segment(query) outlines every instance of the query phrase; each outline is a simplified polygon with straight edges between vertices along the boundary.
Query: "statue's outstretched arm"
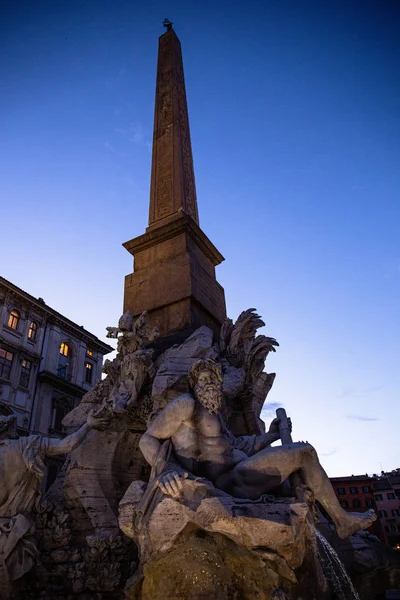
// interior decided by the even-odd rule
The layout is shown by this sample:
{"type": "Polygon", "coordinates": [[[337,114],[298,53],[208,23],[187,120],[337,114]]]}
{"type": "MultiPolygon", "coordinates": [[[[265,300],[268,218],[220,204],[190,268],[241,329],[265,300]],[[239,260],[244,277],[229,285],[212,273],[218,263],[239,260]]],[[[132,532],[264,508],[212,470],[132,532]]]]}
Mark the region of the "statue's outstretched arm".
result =
{"type": "Polygon", "coordinates": [[[152,466],[158,455],[161,445],[159,440],[166,440],[173,436],[177,431],[184,421],[190,419],[194,411],[195,401],[190,395],[186,394],[176,398],[166,405],[166,406],[149,427],[140,440],[139,446],[147,462],[152,466]]]}
{"type": "Polygon", "coordinates": [[[71,452],[82,443],[90,429],[105,429],[109,423],[109,417],[96,416],[92,410],[87,417],[87,422],[83,425],[75,432],[67,436],[63,439],[53,438],[49,438],[46,455],[54,455],[65,454],[71,452]]]}

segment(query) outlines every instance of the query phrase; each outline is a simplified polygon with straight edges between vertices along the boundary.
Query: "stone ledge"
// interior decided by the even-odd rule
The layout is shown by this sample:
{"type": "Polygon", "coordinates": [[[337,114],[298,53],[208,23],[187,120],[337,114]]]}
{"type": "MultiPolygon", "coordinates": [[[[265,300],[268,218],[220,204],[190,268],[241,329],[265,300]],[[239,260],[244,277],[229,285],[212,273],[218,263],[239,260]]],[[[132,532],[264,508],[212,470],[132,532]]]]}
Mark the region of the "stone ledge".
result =
{"type": "Polygon", "coordinates": [[[182,212],[180,214],[164,224],[156,227],[152,226],[147,228],[146,233],[130,240],[122,244],[133,256],[138,253],[166,240],[170,239],[182,233],[187,233],[215,266],[224,261],[223,256],[191,217],[182,212]]]}

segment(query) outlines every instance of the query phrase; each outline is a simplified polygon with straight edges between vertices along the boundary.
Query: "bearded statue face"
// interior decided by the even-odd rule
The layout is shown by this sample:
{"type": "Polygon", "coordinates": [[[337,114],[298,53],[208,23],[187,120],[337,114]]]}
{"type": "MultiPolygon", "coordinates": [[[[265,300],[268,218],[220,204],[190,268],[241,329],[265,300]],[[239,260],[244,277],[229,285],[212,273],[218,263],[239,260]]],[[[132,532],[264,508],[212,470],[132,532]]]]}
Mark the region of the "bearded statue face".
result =
{"type": "Polygon", "coordinates": [[[194,393],[196,398],[204,407],[208,409],[210,413],[217,414],[218,410],[222,408],[223,402],[222,384],[216,374],[211,370],[206,368],[200,372],[197,378],[197,381],[194,386],[194,393]]]}
{"type": "Polygon", "coordinates": [[[0,439],[17,438],[16,427],[16,423],[17,423],[15,415],[6,416],[0,415],[0,439]]]}

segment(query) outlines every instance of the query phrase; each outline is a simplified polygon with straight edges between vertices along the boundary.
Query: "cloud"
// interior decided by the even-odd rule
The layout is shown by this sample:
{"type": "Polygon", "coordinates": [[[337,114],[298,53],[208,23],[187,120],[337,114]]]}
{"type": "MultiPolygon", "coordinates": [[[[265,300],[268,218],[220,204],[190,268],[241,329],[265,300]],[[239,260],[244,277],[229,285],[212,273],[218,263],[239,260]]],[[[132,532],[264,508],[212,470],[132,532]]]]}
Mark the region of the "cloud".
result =
{"type": "Polygon", "coordinates": [[[342,388],[340,395],[341,398],[356,397],[361,397],[376,393],[377,392],[382,390],[384,386],[374,386],[369,388],[359,389],[352,388],[350,387],[342,388]]]}
{"type": "Polygon", "coordinates": [[[328,452],[319,452],[318,455],[326,457],[331,456],[337,453],[338,452],[338,448],[334,447],[336,448],[334,448],[328,452]]]}
{"type": "Polygon", "coordinates": [[[115,132],[121,135],[128,140],[128,141],[138,145],[143,145],[141,144],[147,145],[149,142],[145,138],[142,125],[140,122],[133,123],[133,122],[124,127],[114,128],[115,132]]]}
{"type": "Polygon", "coordinates": [[[369,417],[361,415],[346,415],[346,418],[352,420],[357,420],[361,422],[370,422],[376,421],[380,420],[376,417],[369,417]]]}
{"type": "Polygon", "coordinates": [[[278,407],[279,408],[284,406],[280,403],[276,402],[271,402],[273,403],[266,403],[263,408],[262,411],[269,412],[275,411],[278,407]]]}
{"type": "Polygon", "coordinates": [[[108,141],[104,142],[104,146],[106,150],[108,150],[113,153],[118,154],[120,153],[109,143],[110,142],[106,142],[108,141]]]}

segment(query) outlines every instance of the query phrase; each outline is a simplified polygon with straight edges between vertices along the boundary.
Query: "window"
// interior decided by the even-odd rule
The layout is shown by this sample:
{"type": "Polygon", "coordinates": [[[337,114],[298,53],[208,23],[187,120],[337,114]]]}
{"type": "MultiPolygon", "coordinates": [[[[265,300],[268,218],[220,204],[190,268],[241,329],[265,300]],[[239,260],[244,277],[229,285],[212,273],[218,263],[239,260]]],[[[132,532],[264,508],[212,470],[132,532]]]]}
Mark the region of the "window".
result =
{"type": "Polygon", "coordinates": [[[337,489],[338,495],[344,495],[345,493],[345,488],[341,487],[340,487],[337,489]]]}
{"type": "Polygon", "coordinates": [[[7,380],[10,378],[12,364],[14,354],[3,349],[0,349],[0,377],[1,377],[7,380]]]}
{"type": "Polygon", "coordinates": [[[366,499],[366,506],[369,507],[373,506],[373,500],[371,499],[366,499]]]}
{"type": "Polygon", "coordinates": [[[361,501],[357,499],[355,499],[354,501],[353,499],[352,505],[354,508],[358,508],[361,507],[361,501]]]}
{"type": "Polygon", "coordinates": [[[92,381],[93,366],[91,363],[87,362],[85,364],[85,382],[91,385],[92,381]]]}
{"type": "Polygon", "coordinates": [[[358,492],[358,488],[356,487],[350,487],[350,493],[353,494],[357,494],[358,492]]]}
{"type": "Polygon", "coordinates": [[[370,486],[363,486],[363,492],[367,493],[371,492],[370,486]]]}
{"type": "Polygon", "coordinates": [[[28,333],[28,339],[32,341],[35,341],[36,339],[38,326],[36,322],[32,321],[30,324],[29,330],[28,333]]]}
{"type": "Polygon", "coordinates": [[[60,346],[59,353],[59,361],[57,373],[60,378],[67,380],[71,380],[70,372],[71,374],[70,356],[71,358],[71,350],[70,346],[66,343],[62,342],[60,346]]]}
{"type": "Polygon", "coordinates": [[[63,342],[62,344],[61,342],[59,353],[60,351],[60,354],[66,357],[68,357],[70,352],[70,348],[69,348],[68,344],[63,342]]]}
{"type": "Polygon", "coordinates": [[[397,517],[395,516],[400,516],[400,510],[398,509],[394,509],[390,512],[392,512],[392,516],[397,517]]]}
{"type": "Polygon", "coordinates": [[[92,352],[94,351],[88,348],[86,352],[88,356],[93,356],[94,353],[92,352]]]}
{"type": "Polygon", "coordinates": [[[17,310],[13,309],[10,313],[7,325],[11,328],[17,330],[19,321],[20,319],[20,314],[17,310]]]}
{"type": "Polygon", "coordinates": [[[394,500],[395,498],[395,494],[393,493],[388,493],[387,495],[387,499],[390,500],[394,500]]]}
{"type": "Polygon", "coordinates": [[[22,362],[20,378],[19,383],[21,386],[28,387],[29,385],[29,381],[30,373],[32,365],[31,361],[30,361],[23,359],[22,362]]]}
{"type": "Polygon", "coordinates": [[[340,504],[342,507],[343,508],[348,508],[348,502],[345,500],[340,500],[340,504]]]}
{"type": "Polygon", "coordinates": [[[382,501],[383,497],[382,498],[382,494],[375,494],[375,500],[378,501],[382,501]]]}
{"type": "Polygon", "coordinates": [[[381,517],[385,517],[383,518],[387,517],[387,513],[386,510],[380,510],[379,512],[379,516],[381,517]]]}

